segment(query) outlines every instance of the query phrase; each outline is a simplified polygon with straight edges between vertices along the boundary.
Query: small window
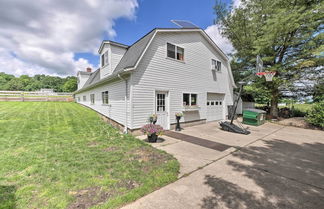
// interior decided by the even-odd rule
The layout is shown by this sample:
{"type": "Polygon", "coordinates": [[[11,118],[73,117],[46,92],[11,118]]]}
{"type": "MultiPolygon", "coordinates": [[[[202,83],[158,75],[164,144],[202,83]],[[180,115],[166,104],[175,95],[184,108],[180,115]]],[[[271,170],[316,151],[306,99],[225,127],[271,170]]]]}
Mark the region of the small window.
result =
{"type": "Polygon", "coordinates": [[[211,105],[210,104],[209,100],[208,102],[207,100],[207,106],[211,105]]]}
{"type": "Polygon", "coordinates": [[[175,45],[168,43],[167,44],[167,55],[170,59],[171,58],[175,59],[175,45]]]}
{"type": "Polygon", "coordinates": [[[212,59],[212,69],[217,71],[221,71],[221,62],[214,59],[212,59]]]}
{"type": "Polygon", "coordinates": [[[193,106],[197,105],[197,94],[193,94],[185,93],[183,95],[183,105],[186,106],[193,106]]]}
{"type": "Polygon", "coordinates": [[[217,63],[215,59],[210,60],[212,61],[212,69],[215,70],[216,70],[217,66],[216,67],[217,63]]]}
{"type": "Polygon", "coordinates": [[[106,64],[104,64],[105,60],[104,62],[105,58],[103,53],[101,56],[101,65],[102,67],[106,64]]]}
{"type": "Polygon", "coordinates": [[[197,105],[197,94],[191,94],[191,104],[192,106],[197,105]]]}
{"type": "Polygon", "coordinates": [[[190,102],[190,94],[185,93],[184,95],[183,93],[183,105],[185,106],[189,106],[190,102]]]}
{"type": "Polygon", "coordinates": [[[216,68],[217,71],[221,71],[221,62],[219,61],[217,61],[216,68]]]}
{"type": "Polygon", "coordinates": [[[83,96],[83,101],[86,101],[86,96],[83,96]]]}
{"type": "Polygon", "coordinates": [[[167,43],[167,57],[174,59],[181,60],[179,61],[184,61],[184,48],[182,48],[178,46],[172,45],[174,44],[167,43]]]}
{"type": "Polygon", "coordinates": [[[222,105],[222,102],[220,100],[219,104],[222,105]]]}
{"type": "Polygon", "coordinates": [[[214,102],[212,100],[211,105],[214,106],[214,102]]]}
{"type": "Polygon", "coordinates": [[[80,102],[80,97],[77,98],[78,102],[80,102]]]}
{"type": "Polygon", "coordinates": [[[101,55],[101,66],[103,67],[108,64],[108,51],[105,52],[105,53],[101,55]]]}
{"type": "Polygon", "coordinates": [[[102,92],[102,104],[109,104],[109,98],[108,91],[104,91],[106,92],[102,92]]]}
{"type": "Polygon", "coordinates": [[[218,101],[217,102],[216,100],[215,105],[218,105],[218,101]]]}
{"type": "Polygon", "coordinates": [[[95,94],[90,94],[90,98],[91,104],[94,104],[95,102],[95,94]]]}
{"type": "Polygon", "coordinates": [[[184,49],[180,47],[177,47],[177,60],[185,61],[184,60],[184,49]]]}

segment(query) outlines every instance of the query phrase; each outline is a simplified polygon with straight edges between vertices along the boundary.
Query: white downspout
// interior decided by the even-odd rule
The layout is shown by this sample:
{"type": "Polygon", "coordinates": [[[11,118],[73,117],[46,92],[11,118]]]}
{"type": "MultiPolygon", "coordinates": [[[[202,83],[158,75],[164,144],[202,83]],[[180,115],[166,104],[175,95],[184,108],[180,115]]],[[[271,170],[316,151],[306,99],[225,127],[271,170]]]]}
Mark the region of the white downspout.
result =
{"type": "Polygon", "coordinates": [[[127,79],[125,79],[118,74],[118,76],[120,79],[125,81],[125,120],[124,129],[124,133],[128,134],[126,133],[128,133],[127,122],[128,124],[128,118],[127,120],[128,116],[127,109],[128,109],[127,98],[127,88],[128,84],[127,86],[128,82],[127,79]]]}

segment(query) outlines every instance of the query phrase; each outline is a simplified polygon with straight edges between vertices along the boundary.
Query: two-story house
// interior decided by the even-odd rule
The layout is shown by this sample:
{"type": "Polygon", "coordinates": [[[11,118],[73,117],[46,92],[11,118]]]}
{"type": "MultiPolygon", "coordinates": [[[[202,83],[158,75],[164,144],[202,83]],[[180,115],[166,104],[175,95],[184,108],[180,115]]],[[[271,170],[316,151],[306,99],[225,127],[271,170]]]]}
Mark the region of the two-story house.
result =
{"type": "Polygon", "coordinates": [[[103,41],[99,49],[100,59],[100,68],[93,72],[89,69],[84,72],[78,72],[78,89],[75,93],[76,101],[93,109],[109,118],[112,123],[121,127],[126,131],[135,131],[148,122],[148,117],[152,114],[158,114],[158,119],[157,123],[165,129],[171,129],[176,122],[175,113],[183,112],[182,124],[190,125],[225,119],[227,115],[228,106],[233,104],[233,87],[235,86],[228,58],[203,30],[198,28],[155,28],[132,45],[129,46],[111,41],[103,41]]]}

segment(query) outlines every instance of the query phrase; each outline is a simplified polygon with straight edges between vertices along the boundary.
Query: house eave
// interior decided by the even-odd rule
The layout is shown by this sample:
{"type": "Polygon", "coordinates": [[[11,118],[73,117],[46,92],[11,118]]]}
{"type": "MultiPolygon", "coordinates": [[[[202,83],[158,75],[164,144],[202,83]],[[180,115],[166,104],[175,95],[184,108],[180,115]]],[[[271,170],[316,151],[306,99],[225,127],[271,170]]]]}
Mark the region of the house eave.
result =
{"type": "Polygon", "coordinates": [[[102,79],[99,81],[84,88],[81,88],[81,89],[74,92],[73,95],[84,92],[85,91],[92,89],[98,86],[102,85],[106,83],[108,83],[117,79],[119,79],[118,76],[119,75],[128,75],[133,71],[131,70],[127,70],[129,71],[124,71],[117,74],[113,74],[107,77],[102,79]]]}
{"type": "Polygon", "coordinates": [[[109,44],[120,47],[127,49],[129,46],[119,43],[113,41],[109,41],[106,40],[102,41],[102,42],[98,50],[99,55],[100,54],[103,48],[104,44],[109,44]]]}

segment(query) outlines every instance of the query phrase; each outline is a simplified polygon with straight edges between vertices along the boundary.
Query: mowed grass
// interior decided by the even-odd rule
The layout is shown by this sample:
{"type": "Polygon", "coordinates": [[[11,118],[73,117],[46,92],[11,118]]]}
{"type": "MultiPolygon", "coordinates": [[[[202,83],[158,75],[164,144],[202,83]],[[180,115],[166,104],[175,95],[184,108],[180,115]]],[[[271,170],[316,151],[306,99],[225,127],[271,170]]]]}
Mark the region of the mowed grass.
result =
{"type": "Polygon", "coordinates": [[[177,179],[179,164],[171,155],[155,149],[130,135],[123,135],[100,119],[96,112],[74,103],[56,102],[0,102],[0,209],[17,208],[115,208],[134,200],[152,191],[177,179]]]}

